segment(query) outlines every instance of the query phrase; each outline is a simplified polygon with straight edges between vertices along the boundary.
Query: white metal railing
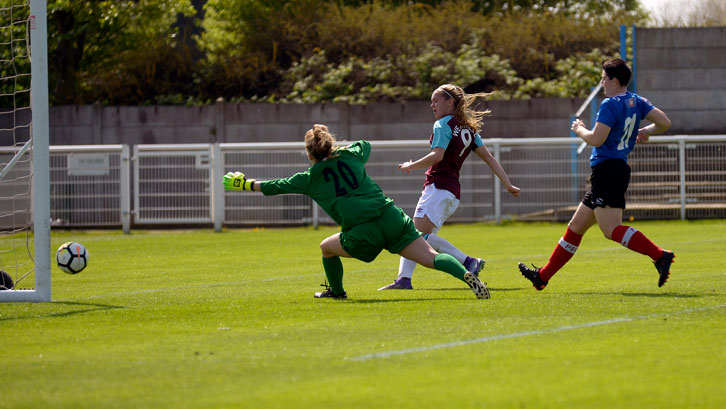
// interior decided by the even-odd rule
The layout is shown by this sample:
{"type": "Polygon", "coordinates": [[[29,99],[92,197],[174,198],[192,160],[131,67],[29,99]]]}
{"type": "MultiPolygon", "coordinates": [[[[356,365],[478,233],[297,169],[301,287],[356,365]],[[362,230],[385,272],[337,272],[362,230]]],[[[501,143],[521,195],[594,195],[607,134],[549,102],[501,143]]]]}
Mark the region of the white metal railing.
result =
{"type": "Polygon", "coordinates": [[[56,145],[50,147],[50,191],[51,223],[53,227],[122,227],[125,232],[129,231],[131,226],[130,183],[130,164],[129,145],[56,145]]]}
{"type": "MultiPolygon", "coordinates": [[[[462,205],[450,221],[492,220],[498,222],[505,218],[533,220],[567,220],[588,187],[590,148],[578,155],[579,138],[564,137],[560,138],[486,138],[485,143],[506,170],[514,184],[522,188],[522,195],[516,199],[508,195],[498,180],[476,157],[467,161],[462,169],[462,205]]],[[[639,145],[629,159],[633,172],[625,215],[641,218],[698,218],[726,216],[726,168],[726,135],[699,135],[653,136],[650,143],[639,145]],[[711,192],[689,192],[689,187],[711,183],[711,192]],[[686,171],[690,162],[699,162],[705,169],[696,173],[686,171]],[[673,199],[671,190],[677,192],[677,201],[673,199]]],[[[368,173],[399,206],[411,213],[417,201],[424,178],[423,173],[404,175],[396,170],[396,164],[411,158],[418,158],[428,150],[427,140],[407,141],[371,141],[373,152],[367,165],[368,173]]],[[[283,177],[308,168],[302,141],[283,145],[271,143],[237,144],[220,144],[220,153],[225,159],[224,171],[240,170],[259,179],[283,177]],[[295,160],[277,158],[284,152],[296,152],[300,155],[295,160]],[[236,160],[229,160],[229,155],[236,155],[236,160]]],[[[261,224],[262,220],[258,213],[265,210],[274,215],[268,218],[268,224],[289,224],[293,221],[274,211],[285,208],[284,203],[269,201],[275,199],[222,191],[226,218],[221,223],[229,225],[261,224]]],[[[298,219],[301,223],[331,222],[311,204],[311,210],[298,219]]],[[[303,198],[295,205],[299,209],[306,206],[303,198]]]]}
{"type": "Polygon", "coordinates": [[[212,171],[212,144],[163,145],[138,145],[134,147],[133,161],[134,177],[134,223],[146,225],[183,224],[213,224],[213,191],[221,185],[221,177],[215,178],[212,171]]]}
{"type": "MultiPolygon", "coordinates": [[[[319,225],[333,222],[308,198],[301,195],[283,195],[267,197],[257,194],[224,191],[220,180],[225,172],[238,170],[260,180],[286,177],[309,168],[303,141],[282,143],[240,143],[165,145],[137,145],[131,150],[128,145],[74,145],[50,147],[51,214],[53,227],[75,228],[120,227],[127,233],[134,226],[165,225],[211,225],[218,231],[224,226],[319,225]]],[[[512,198],[475,154],[465,162],[461,172],[462,194],[461,206],[449,221],[456,222],[518,220],[567,221],[588,188],[590,148],[578,155],[579,138],[501,138],[485,139],[486,144],[522,192],[519,198],[512,198]]],[[[726,218],[726,135],[676,136],[653,136],[650,143],[638,145],[629,160],[632,170],[625,217],[656,219],[726,218]]],[[[371,141],[373,151],[366,167],[369,174],[400,207],[412,215],[424,181],[424,171],[402,174],[395,166],[405,160],[418,158],[428,152],[429,146],[426,140],[402,141],[371,141]]],[[[11,183],[6,185],[0,189],[14,189],[11,183]]]]}

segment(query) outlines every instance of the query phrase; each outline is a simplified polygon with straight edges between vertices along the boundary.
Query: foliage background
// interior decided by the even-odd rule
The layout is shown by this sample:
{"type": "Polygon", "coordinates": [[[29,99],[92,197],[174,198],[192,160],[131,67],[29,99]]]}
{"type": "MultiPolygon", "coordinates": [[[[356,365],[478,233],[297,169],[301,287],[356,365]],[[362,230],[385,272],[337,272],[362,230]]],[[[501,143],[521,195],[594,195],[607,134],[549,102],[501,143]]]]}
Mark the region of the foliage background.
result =
{"type": "MultiPolygon", "coordinates": [[[[468,92],[495,91],[494,98],[584,97],[599,79],[598,62],[618,54],[618,25],[644,24],[648,17],[637,0],[510,0],[506,1],[462,0],[441,1],[355,0],[48,0],[50,92],[52,104],[87,104],[97,102],[112,105],[163,104],[207,104],[221,97],[231,101],[308,102],[346,101],[354,103],[427,99],[432,89],[447,81],[463,86],[468,92]]],[[[26,0],[8,0],[12,7],[0,9],[3,39],[12,33],[10,9],[26,0]]],[[[4,46],[0,48],[3,75],[10,69],[22,69],[28,61],[18,61],[19,68],[6,64],[14,48],[4,46]]],[[[3,93],[17,84],[2,82],[3,93]]]]}

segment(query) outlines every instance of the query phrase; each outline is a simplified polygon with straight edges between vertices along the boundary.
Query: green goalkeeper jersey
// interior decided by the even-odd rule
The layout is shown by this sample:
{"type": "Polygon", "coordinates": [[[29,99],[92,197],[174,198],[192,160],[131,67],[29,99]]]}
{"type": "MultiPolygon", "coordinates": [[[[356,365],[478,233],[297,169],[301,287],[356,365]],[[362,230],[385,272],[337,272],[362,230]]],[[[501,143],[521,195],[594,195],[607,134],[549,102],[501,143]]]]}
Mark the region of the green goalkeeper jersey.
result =
{"type": "Polygon", "coordinates": [[[310,197],[337,223],[344,229],[379,217],[385,208],[393,204],[392,200],[385,195],[379,185],[367,175],[364,166],[370,156],[371,148],[369,141],[362,140],[355,142],[347,147],[338,149],[332,156],[315,164],[305,172],[301,172],[287,178],[264,181],[260,182],[261,192],[265,195],[273,195],[290,193],[303,194],[310,197]]]}

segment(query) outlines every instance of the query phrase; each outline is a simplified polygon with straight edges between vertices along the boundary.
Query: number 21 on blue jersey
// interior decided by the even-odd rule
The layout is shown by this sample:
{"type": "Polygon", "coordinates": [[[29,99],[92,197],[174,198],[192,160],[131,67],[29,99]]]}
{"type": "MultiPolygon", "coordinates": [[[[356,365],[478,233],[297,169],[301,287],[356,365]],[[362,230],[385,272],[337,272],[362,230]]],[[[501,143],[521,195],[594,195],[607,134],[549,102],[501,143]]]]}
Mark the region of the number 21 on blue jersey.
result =
{"type": "Polygon", "coordinates": [[[624,126],[622,139],[618,145],[617,149],[622,150],[628,148],[635,129],[636,118],[636,114],[634,114],[630,117],[626,118],[624,126]]]}

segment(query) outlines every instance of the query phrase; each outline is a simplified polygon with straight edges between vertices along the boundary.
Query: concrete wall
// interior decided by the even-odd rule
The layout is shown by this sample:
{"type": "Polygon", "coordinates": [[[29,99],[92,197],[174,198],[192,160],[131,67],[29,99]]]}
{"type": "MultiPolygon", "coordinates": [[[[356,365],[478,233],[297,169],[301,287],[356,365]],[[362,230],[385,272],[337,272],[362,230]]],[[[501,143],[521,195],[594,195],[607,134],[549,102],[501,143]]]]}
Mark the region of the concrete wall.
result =
{"type": "MultiPolygon", "coordinates": [[[[97,105],[52,107],[50,121],[52,145],[81,144],[137,144],[289,141],[299,141],[314,122],[327,124],[339,139],[393,140],[398,139],[426,139],[430,134],[434,119],[428,100],[403,103],[380,103],[365,105],[327,104],[236,104],[220,102],[210,106],[192,107],[159,106],[139,107],[134,106],[104,107],[97,105]]],[[[581,99],[541,99],[514,101],[492,101],[485,104],[493,113],[485,120],[484,137],[567,137],[569,130],[569,117],[580,107],[581,99]]]]}
{"type": "Polygon", "coordinates": [[[650,100],[653,104],[666,112],[673,124],[669,134],[722,134],[726,132],[726,27],[711,27],[707,28],[636,28],[636,58],[637,92],[650,100]]]}

